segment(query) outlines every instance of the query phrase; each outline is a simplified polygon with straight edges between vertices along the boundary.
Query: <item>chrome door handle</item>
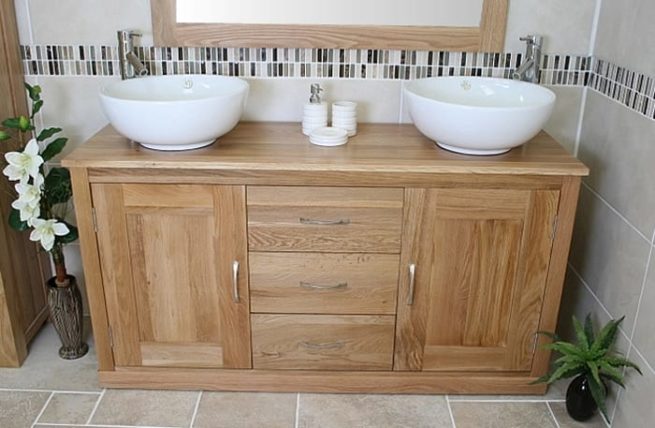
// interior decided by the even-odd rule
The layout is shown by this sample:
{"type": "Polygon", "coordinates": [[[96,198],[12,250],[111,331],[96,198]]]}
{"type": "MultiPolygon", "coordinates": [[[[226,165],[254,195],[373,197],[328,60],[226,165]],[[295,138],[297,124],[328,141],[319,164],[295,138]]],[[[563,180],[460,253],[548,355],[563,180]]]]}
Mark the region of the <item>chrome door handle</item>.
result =
{"type": "Polygon", "coordinates": [[[235,303],[239,303],[240,299],[238,285],[239,263],[238,261],[234,261],[232,265],[232,298],[235,303]]]}
{"type": "Polygon", "coordinates": [[[407,303],[409,305],[413,305],[414,301],[415,283],[416,264],[410,264],[409,267],[409,290],[408,294],[407,303]]]}
{"type": "Polygon", "coordinates": [[[300,281],[298,285],[302,288],[309,289],[325,290],[329,290],[342,289],[347,288],[348,284],[347,282],[340,283],[334,284],[319,284],[311,283],[300,281]]]}
{"type": "Polygon", "coordinates": [[[301,217],[298,221],[302,224],[311,225],[347,225],[351,223],[350,219],[325,220],[305,218],[301,217]]]}

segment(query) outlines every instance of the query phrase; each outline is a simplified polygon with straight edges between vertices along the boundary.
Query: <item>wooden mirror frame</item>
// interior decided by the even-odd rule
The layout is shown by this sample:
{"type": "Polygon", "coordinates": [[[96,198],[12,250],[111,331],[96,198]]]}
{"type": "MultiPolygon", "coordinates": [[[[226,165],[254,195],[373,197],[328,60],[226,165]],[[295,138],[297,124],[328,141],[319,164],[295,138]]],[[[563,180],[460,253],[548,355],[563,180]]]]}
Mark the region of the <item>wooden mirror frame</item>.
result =
{"type": "Polygon", "coordinates": [[[250,24],[194,23],[176,23],[176,0],[151,0],[151,5],[154,41],[157,46],[186,46],[259,47],[328,48],[358,49],[363,48],[388,49],[445,50],[477,52],[503,52],[504,46],[508,5],[508,0],[483,0],[481,23],[479,27],[379,26],[335,25],[308,25],[250,24]]]}

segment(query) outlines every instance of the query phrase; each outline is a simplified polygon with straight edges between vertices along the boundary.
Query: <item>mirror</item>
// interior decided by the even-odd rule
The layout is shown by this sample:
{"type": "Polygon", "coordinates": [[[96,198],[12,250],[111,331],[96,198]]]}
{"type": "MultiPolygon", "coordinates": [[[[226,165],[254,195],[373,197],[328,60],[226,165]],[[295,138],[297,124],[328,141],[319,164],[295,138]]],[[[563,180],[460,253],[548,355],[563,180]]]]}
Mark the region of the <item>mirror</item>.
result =
{"type": "Polygon", "coordinates": [[[503,50],[508,0],[413,0],[410,7],[404,2],[393,0],[333,0],[319,4],[310,0],[241,0],[236,2],[228,0],[151,0],[155,44],[162,46],[278,47],[317,48],[352,48],[446,50],[498,52],[503,50]]]}

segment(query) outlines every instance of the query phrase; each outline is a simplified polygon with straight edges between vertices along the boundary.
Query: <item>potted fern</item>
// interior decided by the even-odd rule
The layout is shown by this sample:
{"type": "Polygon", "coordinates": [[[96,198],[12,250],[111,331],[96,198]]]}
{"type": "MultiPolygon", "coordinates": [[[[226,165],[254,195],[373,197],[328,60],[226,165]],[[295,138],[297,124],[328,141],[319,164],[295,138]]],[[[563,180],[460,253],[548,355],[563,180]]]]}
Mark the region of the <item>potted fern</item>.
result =
{"type": "Polygon", "coordinates": [[[12,185],[7,189],[15,198],[12,204],[8,219],[10,227],[19,232],[30,231],[29,239],[38,242],[43,249],[50,254],[55,271],[55,276],[47,281],[49,311],[50,317],[62,343],[59,354],[62,358],[71,359],[78,358],[86,354],[88,347],[83,341],[82,328],[82,308],[81,295],[76,283],[75,277],[67,273],[63,250],[64,246],[76,240],[78,236],[77,229],[65,220],[72,192],[70,174],[65,168],[57,167],[47,168],[46,163],[63,150],[68,138],[57,136],[63,129],[54,127],[44,129],[37,133],[32,121],[43,105],[40,86],[25,85],[31,104],[30,117],[22,116],[5,119],[0,130],[0,141],[3,145],[4,158],[7,165],[2,171],[12,185]]]}
{"type": "Polygon", "coordinates": [[[599,407],[605,419],[609,421],[606,403],[608,390],[607,383],[611,381],[625,388],[621,368],[626,367],[635,369],[641,375],[639,367],[621,355],[611,351],[617,336],[619,327],[624,318],[609,321],[600,331],[596,333],[589,313],[585,319],[583,326],[574,315],[573,324],[576,336],[576,343],[562,341],[555,334],[543,332],[555,341],[544,346],[562,355],[555,360],[553,369],[550,373],[538,379],[535,383],[552,383],[560,379],[574,377],[567,390],[566,397],[566,405],[567,411],[572,418],[579,421],[588,420],[599,407]]]}

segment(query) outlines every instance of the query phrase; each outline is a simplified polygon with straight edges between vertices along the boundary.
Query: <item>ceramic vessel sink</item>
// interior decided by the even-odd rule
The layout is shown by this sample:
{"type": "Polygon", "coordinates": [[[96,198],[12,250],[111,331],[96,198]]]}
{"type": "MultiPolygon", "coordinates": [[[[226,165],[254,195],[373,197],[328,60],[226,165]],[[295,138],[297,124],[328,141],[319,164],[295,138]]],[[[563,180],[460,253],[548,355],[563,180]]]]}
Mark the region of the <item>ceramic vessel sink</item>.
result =
{"type": "Polygon", "coordinates": [[[491,155],[503,153],[528,141],[540,131],[551,115],[556,97],[554,93],[548,89],[531,83],[504,79],[477,77],[437,77],[411,81],[405,88],[404,93],[411,118],[419,131],[445,149],[460,153],[478,155],[491,155]]]}
{"type": "Polygon", "coordinates": [[[189,150],[209,145],[236,126],[244,110],[249,87],[245,81],[235,77],[199,75],[173,75],[171,76],[155,76],[131,79],[113,83],[102,89],[100,95],[102,106],[110,122],[118,132],[148,148],[160,150],[189,150]]]}

